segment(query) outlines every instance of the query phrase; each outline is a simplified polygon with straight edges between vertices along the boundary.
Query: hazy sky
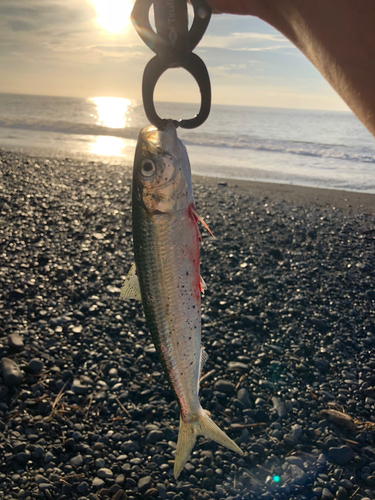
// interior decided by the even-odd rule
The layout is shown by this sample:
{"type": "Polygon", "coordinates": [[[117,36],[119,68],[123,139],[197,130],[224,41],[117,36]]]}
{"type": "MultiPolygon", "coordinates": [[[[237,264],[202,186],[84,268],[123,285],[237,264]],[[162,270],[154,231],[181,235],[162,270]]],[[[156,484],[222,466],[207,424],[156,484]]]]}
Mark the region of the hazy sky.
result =
{"type": "MultiPolygon", "coordinates": [[[[141,100],[141,81],[144,67],[153,54],[142,42],[128,21],[131,5],[130,0],[0,0],[0,92],[86,97],[95,96],[115,96],[141,100]]],[[[213,102],[227,104],[327,109],[348,109],[343,102],[314,68],[295,47],[271,27],[256,18],[235,16],[214,15],[211,20],[209,28],[196,51],[205,62],[209,70],[213,91],[213,102]]],[[[199,97],[194,81],[183,69],[168,71],[161,79],[156,90],[156,99],[168,101],[197,102],[199,97]]]]}

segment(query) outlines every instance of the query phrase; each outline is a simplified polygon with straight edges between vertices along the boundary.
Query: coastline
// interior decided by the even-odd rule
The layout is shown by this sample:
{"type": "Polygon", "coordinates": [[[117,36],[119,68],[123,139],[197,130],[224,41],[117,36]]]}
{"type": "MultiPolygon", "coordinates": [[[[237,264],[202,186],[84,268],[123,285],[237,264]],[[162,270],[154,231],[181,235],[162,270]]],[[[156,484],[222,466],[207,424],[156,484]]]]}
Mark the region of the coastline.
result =
{"type": "Polygon", "coordinates": [[[217,238],[213,238],[202,228],[201,273],[208,287],[202,302],[202,339],[208,355],[200,395],[202,406],[243,450],[244,458],[200,438],[178,482],[173,479],[173,465],[180,413],[155,351],[139,302],[120,300],[120,288],[133,261],[130,188],[132,170],[127,166],[56,157],[33,156],[0,150],[0,190],[3,249],[0,273],[0,448],[1,490],[10,498],[31,495],[36,499],[113,500],[181,500],[303,498],[337,497],[361,500],[372,498],[375,485],[375,296],[374,219],[375,195],[194,176],[194,192],[198,211],[217,238]]]}
{"type": "Polygon", "coordinates": [[[281,201],[297,205],[309,205],[323,207],[329,209],[338,208],[343,210],[356,211],[373,214],[375,213],[375,194],[364,193],[351,191],[327,189],[322,188],[301,186],[296,185],[233,179],[209,177],[205,176],[193,175],[193,182],[200,183],[209,186],[219,185],[225,183],[228,187],[236,189],[238,192],[245,193],[257,199],[267,197],[272,200],[281,201]]]}

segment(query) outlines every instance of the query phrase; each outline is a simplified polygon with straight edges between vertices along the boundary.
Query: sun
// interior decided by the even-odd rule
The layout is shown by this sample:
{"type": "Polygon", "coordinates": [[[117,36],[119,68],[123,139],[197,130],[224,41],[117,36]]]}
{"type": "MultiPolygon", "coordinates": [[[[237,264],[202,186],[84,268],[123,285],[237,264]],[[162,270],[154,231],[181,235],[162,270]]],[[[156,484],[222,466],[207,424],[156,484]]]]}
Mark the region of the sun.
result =
{"type": "Polygon", "coordinates": [[[123,32],[130,22],[130,16],[133,6],[134,1],[130,0],[91,0],[96,10],[98,24],[105,30],[114,34],[123,32]]]}

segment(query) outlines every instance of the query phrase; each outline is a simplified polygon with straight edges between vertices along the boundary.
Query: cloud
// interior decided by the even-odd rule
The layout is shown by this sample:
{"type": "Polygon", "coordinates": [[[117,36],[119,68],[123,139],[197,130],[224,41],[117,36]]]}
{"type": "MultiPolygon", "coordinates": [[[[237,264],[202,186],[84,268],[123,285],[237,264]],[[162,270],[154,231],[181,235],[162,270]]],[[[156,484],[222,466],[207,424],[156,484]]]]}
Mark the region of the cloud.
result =
{"type": "MultiPolygon", "coordinates": [[[[110,95],[141,99],[141,82],[144,67],[154,54],[143,43],[130,24],[125,33],[117,34],[107,32],[98,25],[93,1],[87,0],[0,0],[0,67],[5,69],[0,80],[0,92],[14,92],[74,96],[110,95]]],[[[256,96],[265,103],[267,94],[273,96],[271,102],[275,106],[278,98],[291,100],[294,93],[302,95],[322,93],[328,101],[333,92],[318,73],[290,42],[273,28],[257,18],[250,16],[223,16],[213,16],[207,31],[196,51],[201,56],[208,67],[212,82],[213,93],[226,103],[256,103],[256,96]]],[[[197,101],[197,90],[185,71],[177,72],[167,71],[155,90],[162,100],[197,101]]]]}

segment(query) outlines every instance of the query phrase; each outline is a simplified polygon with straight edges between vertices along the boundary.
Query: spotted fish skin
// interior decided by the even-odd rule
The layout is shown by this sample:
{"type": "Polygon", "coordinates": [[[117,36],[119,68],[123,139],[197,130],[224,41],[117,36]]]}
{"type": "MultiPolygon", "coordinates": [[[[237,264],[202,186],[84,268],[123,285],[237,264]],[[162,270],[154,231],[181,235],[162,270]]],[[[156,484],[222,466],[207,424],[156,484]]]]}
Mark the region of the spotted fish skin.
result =
{"type": "Polygon", "coordinates": [[[173,122],[169,122],[165,130],[161,131],[151,126],[140,130],[134,163],[132,200],[133,220],[133,234],[136,276],[148,326],[161,362],[180,407],[181,413],[179,435],[176,452],[174,473],[177,478],[189,457],[197,436],[204,435],[241,454],[239,447],[216,426],[204,411],[199,402],[199,381],[201,370],[201,286],[199,256],[199,232],[193,194],[190,164],[185,146],[178,138],[173,122]]]}

